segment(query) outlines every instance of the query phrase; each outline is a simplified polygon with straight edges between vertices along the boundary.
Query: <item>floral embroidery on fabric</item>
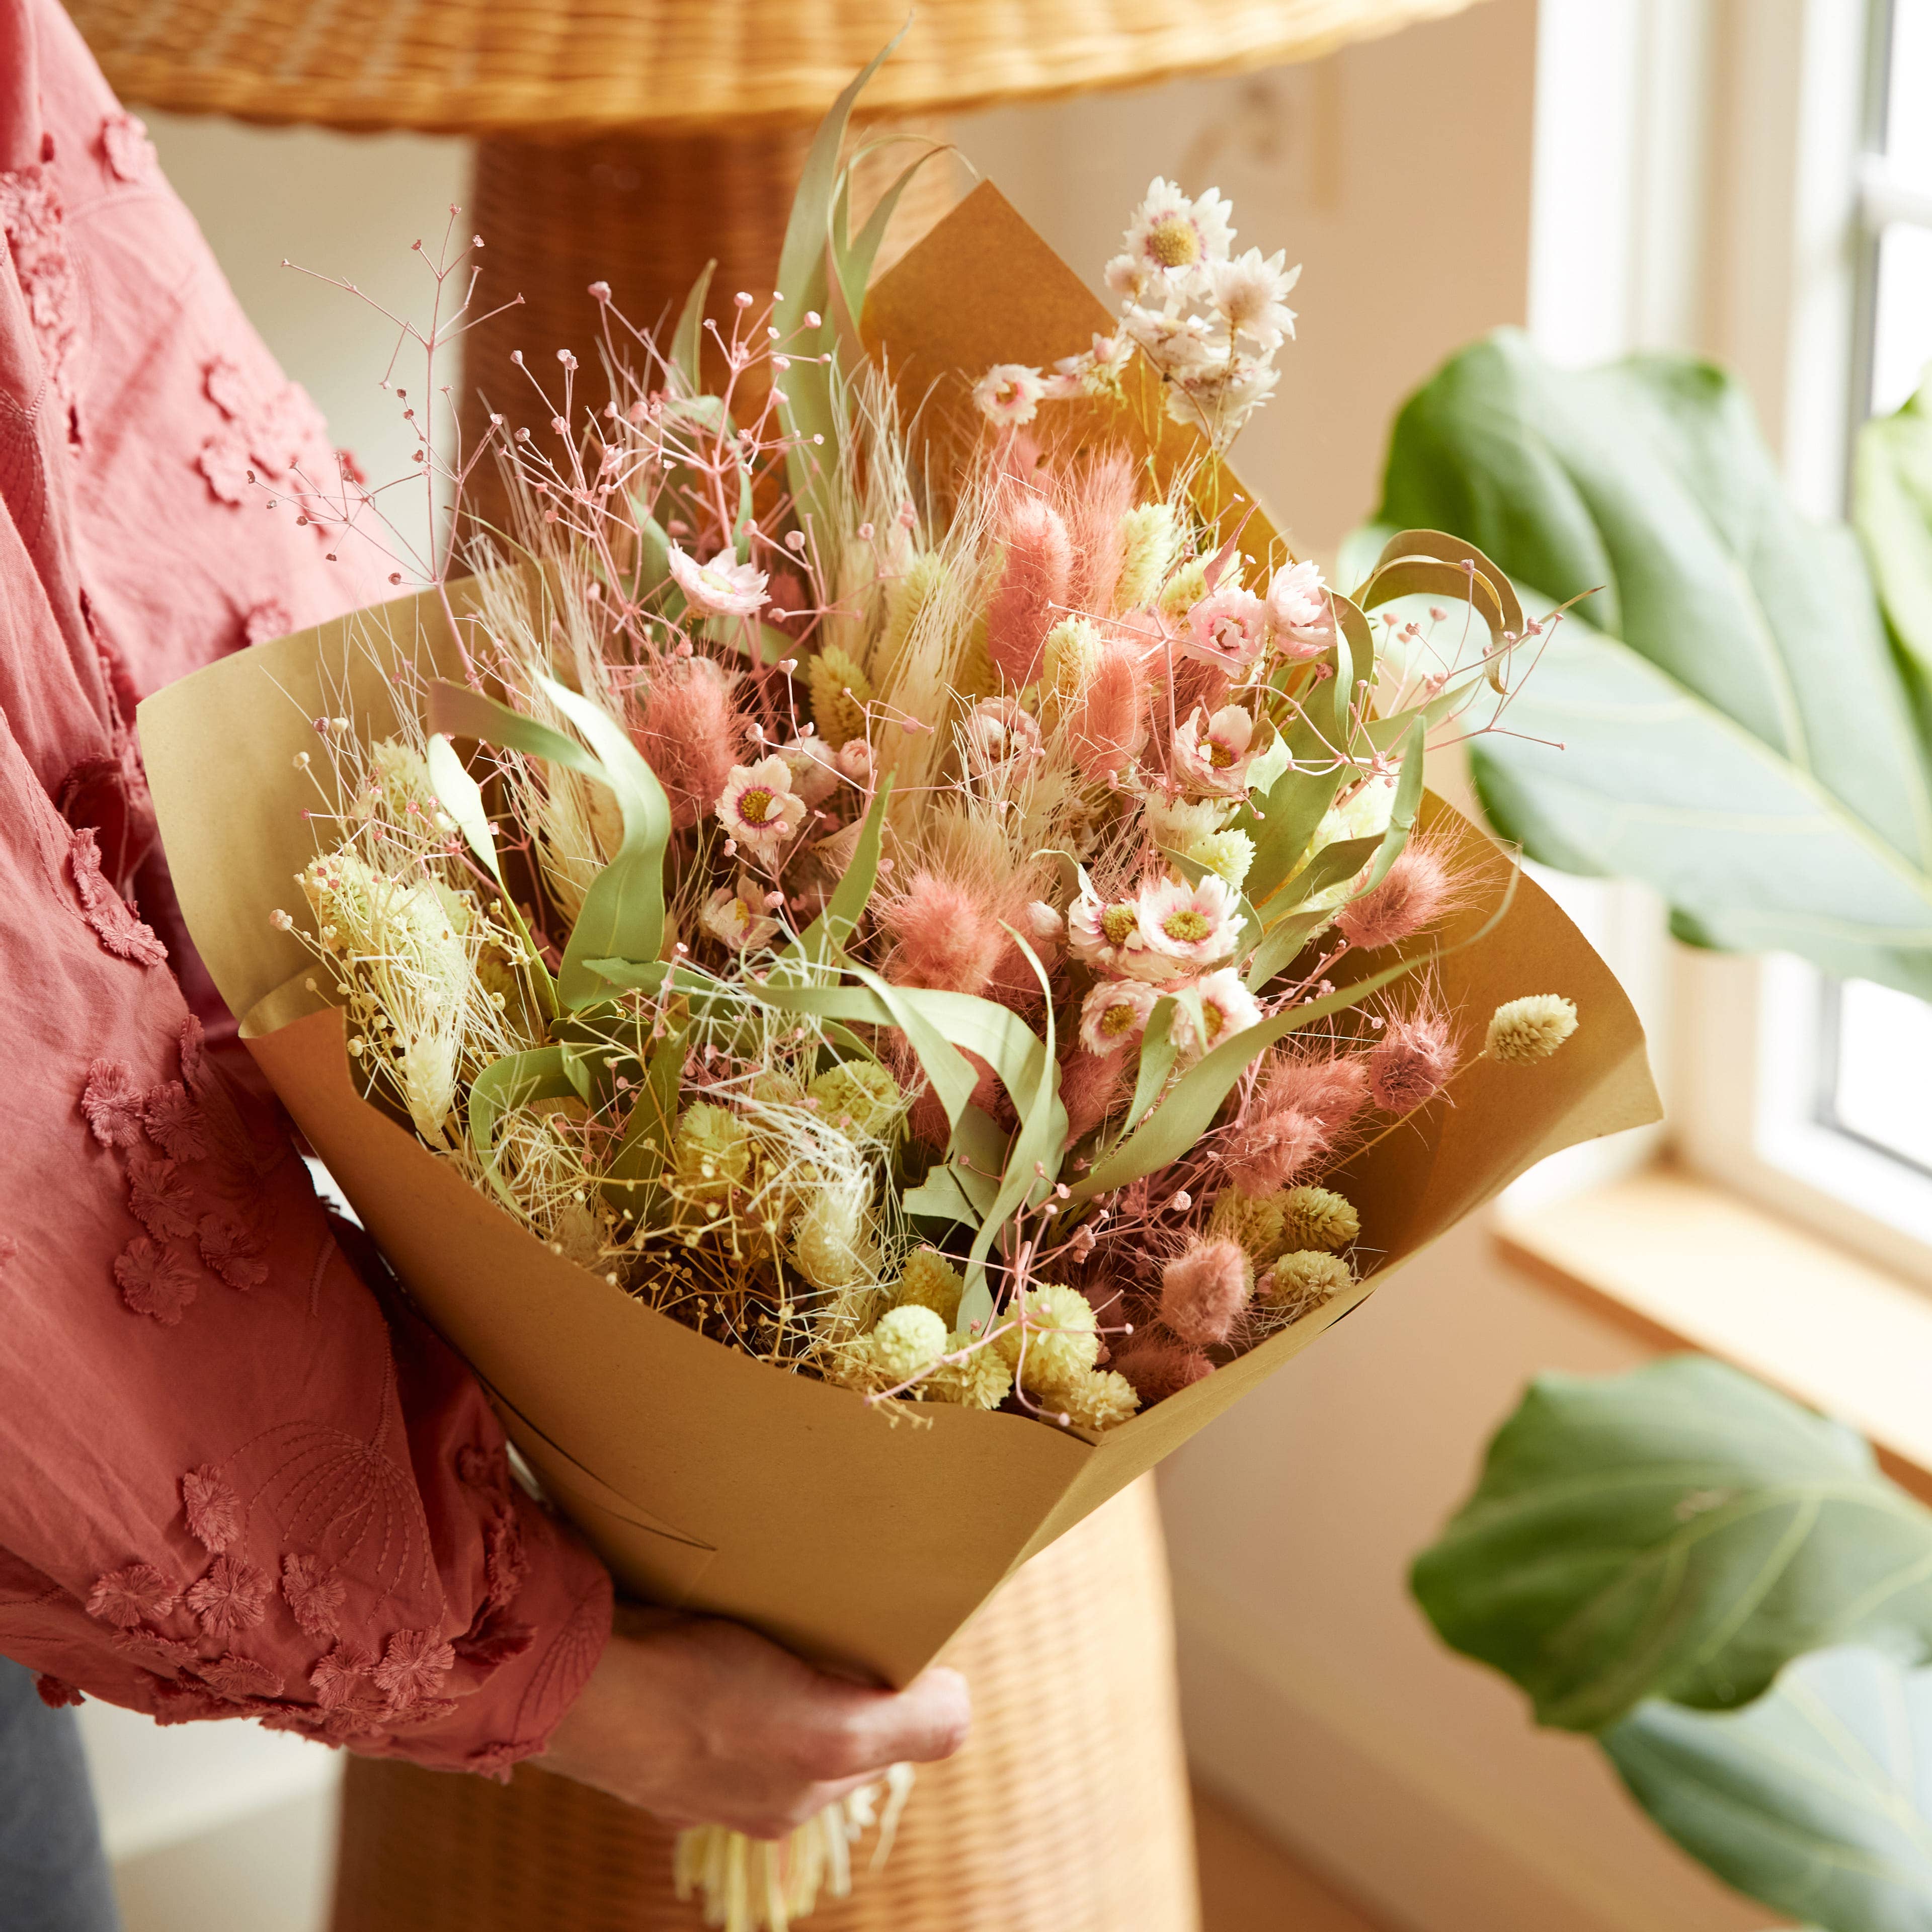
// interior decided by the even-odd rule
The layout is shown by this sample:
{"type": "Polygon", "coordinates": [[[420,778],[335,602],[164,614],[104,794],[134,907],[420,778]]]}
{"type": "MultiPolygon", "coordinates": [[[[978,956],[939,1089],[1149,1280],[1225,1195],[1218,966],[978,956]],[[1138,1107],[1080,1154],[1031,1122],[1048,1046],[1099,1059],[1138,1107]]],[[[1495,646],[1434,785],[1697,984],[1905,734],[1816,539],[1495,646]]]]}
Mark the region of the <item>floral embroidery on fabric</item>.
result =
{"type": "Polygon", "coordinates": [[[338,1635],[337,1619],[345,1599],[345,1586],[342,1579],[318,1556],[290,1554],[284,1557],[282,1565],[282,1592],[300,1628],[318,1640],[338,1635]]]}
{"type": "Polygon", "coordinates": [[[221,1638],[260,1622],[265,1615],[272,1585],[268,1575],[238,1558],[225,1555],[216,1557],[208,1573],[189,1587],[183,1600],[208,1634],[221,1638]]]}
{"type": "Polygon", "coordinates": [[[288,634],[295,627],[294,620],[286,604],[272,597],[257,602],[248,610],[243,621],[245,642],[250,646],[288,634]]]}
{"type": "Polygon", "coordinates": [[[127,1149],[137,1145],[141,1137],[143,1097],[125,1063],[98,1058],[91,1063],[80,1104],[93,1136],[104,1147],[127,1149]]]}
{"type": "Polygon", "coordinates": [[[156,1676],[149,1678],[147,1685],[154,1722],[164,1726],[199,1720],[232,1718],[234,1713],[232,1707],[202,1685],[192,1682],[174,1681],[156,1676]]]}
{"type": "Polygon", "coordinates": [[[85,1605],[89,1615],[126,1630],[132,1630],[148,1618],[161,1618],[172,1613],[179,1595],[178,1588],[153,1565],[136,1562],[100,1577],[93,1586],[85,1605]]]}
{"type": "Polygon", "coordinates": [[[173,1161],[194,1161],[206,1156],[208,1144],[206,1120],[199,1105],[189,1096],[182,1081],[171,1081],[151,1090],[142,1102],[142,1118],[148,1136],[173,1161]]]}
{"type": "Polygon", "coordinates": [[[74,1685],[50,1673],[40,1672],[35,1677],[36,1690],[41,1702],[51,1708],[81,1705],[86,1701],[82,1692],[74,1685]]]}
{"type": "Polygon", "coordinates": [[[211,1466],[203,1466],[184,1474],[182,1482],[184,1516],[190,1532],[212,1553],[225,1550],[241,1532],[242,1514],[239,1498],[226,1480],[211,1466]]]}
{"type": "Polygon", "coordinates": [[[123,183],[136,183],[148,178],[154,172],[158,160],[156,150],[143,122],[128,112],[116,112],[104,118],[98,138],[101,154],[111,172],[123,183]]]}
{"type": "Polygon", "coordinates": [[[202,1216],[196,1230],[202,1262],[230,1288],[245,1292],[260,1286],[267,1277],[268,1268],[258,1258],[262,1245],[236,1213],[224,1208],[202,1216]]]}
{"type": "Polygon", "coordinates": [[[284,1680],[267,1666],[255,1660],[229,1653],[196,1667],[198,1676],[220,1696],[237,1702],[254,1698],[272,1698],[280,1695],[284,1680]]]}
{"type": "Polygon", "coordinates": [[[176,1250],[143,1235],[132,1240],[114,1262],[114,1274],[126,1305],[135,1312],[149,1316],[165,1327],[176,1325],[199,1291],[200,1272],[176,1250]]]}
{"type": "Polygon", "coordinates": [[[359,1683],[370,1677],[376,1662],[374,1652],[350,1642],[338,1642],[332,1650],[320,1658],[309,1673],[309,1682],[316,1691],[318,1704],[326,1712],[347,1706],[356,1699],[359,1683]]]}
{"type": "Polygon", "coordinates": [[[486,1577],[488,1601],[494,1607],[506,1607],[520,1592],[527,1570],[527,1560],[514,1505],[506,1502],[500,1506],[485,1526],[486,1577]]]}
{"type": "Polygon", "coordinates": [[[194,1644],[172,1639],[146,1628],[115,1633],[110,1639],[114,1649],[154,1670],[184,1667],[198,1662],[199,1653],[194,1644]]]}
{"type": "Polygon", "coordinates": [[[44,145],[43,162],[13,171],[0,170],[0,231],[3,230],[48,378],[64,397],[69,393],[70,367],[78,340],[74,314],[78,284],[65,246],[62,207],[45,163],[52,160],[51,143],[44,145]]]}
{"type": "Polygon", "coordinates": [[[93,827],[82,827],[74,832],[69,850],[70,867],[86,918],[105,950],[115,956],[151,967],[165,964],[168,957],[166,947],[151,928],[140,921],[102,872],[100,856],[93,827]]]}
{"type": "Polygon", "coordinates": [[[129,1210],[152,1236],[161,1240],[188,1239],[196,1235],[200,1207],[194,1190],[179,1172],[176,1162],[138,1148],[130,1150],[128,1159],[129,1210]]]}
{"type": "Polygon", "coordinates": [[[204,373],[204,388],[208,397],[230,421],[241,421],[252,412],[253,395],[239,364],[226,356],[217,356],[206,365],[204,373]]]}
{"type": "Polygon", "coordinates": [[[389,1636],[382,1658],[373,1672],[375,1684],[387,1694],[392,1712],[413,1712],[439,1688],[455,1661],[453,1646],[427,1630],[407,1630],[395,1631],[389,1636]]]}
{"type": "Polygon", "coordinates": [[[178,1039],[178,1055],[182,1078],[190,1091],[199,1096],[204,1094],[208,1075],[204,1029],[197,1016],[190,1012],[182,1022],[178,1039]]]}
{"type": "Polygon", "coordinates": [[[196,464],[216,500],[231,506],[238,506],[244,501],[248,485],[255,480],[246,442],[232,433],[224,433],[206,440],[196,459],[196,464]]]}

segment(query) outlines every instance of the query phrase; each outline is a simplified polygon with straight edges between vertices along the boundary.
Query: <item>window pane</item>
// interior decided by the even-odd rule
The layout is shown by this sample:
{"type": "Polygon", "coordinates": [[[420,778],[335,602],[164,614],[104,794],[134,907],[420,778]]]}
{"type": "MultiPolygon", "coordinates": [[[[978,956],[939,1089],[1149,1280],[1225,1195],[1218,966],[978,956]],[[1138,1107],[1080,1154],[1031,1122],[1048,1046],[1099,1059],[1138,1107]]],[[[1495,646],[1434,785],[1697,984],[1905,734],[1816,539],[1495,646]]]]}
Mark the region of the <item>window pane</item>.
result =
{"type": "MultiPolygon", "coordinates": [[[[1888,413],[1900,406],[1919,387],[1932,355],[1932,230],[1895,224],[1886,230],[1880,240],[1876,300],[1870,406],[1874,413],[1888,413]]],[[[1932,126],[1932,113],[1924,117],[1932,126]]]]}
{"type": "Polygon", "coordinates": [[[1838,1041],[1827,1104],[1833,1124],[1932,1171],[1932,1006],[1912,996],[1864,981],[1844,982],[1837,990],[1838,1041]]]}
{"type": "Polygon", "coordinates": [[[1886,152],[1901,172],[1910,177],[1932,180],[1932,0],[1893,0],[1893,23],[1887,93],[1886,152]]]}

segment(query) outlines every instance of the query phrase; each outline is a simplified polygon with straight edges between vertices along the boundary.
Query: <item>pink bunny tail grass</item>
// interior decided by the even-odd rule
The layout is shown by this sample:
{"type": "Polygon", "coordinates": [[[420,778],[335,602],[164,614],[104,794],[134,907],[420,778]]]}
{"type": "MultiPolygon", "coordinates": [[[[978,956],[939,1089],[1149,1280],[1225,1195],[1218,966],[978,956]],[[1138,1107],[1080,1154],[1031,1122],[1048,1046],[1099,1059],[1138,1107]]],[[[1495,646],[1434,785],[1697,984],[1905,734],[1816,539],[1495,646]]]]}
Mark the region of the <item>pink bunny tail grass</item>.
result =
{"type": "Polygon", "coordinates": [[[1259,1085],[1256,1106],[1260,1112],[1289,1109],[1308,1117],[1319,1124],[1333,1147],[1357,1119],[1369,1100],[1370,1075],[1362,1059],[1323,1052],[1290,1049],[1278,1055],[1259,1085]]]}
{"type": "Polygon", "coordinates": [[[1113,1354],[1112,1366],[1133,1386],[1145,1405],[1150,1406],[1200,1381],[1214,1372],[1214,1364],[1204,1353],[1179,1341],[1138,1335],[1113,1354]]]}
{"type": "Polygon", "coordinates": [[[1412,838],[1381,883],[1371,892],[1350,902],[1336,915],[1336,926],[1352,946],[1369,951],[1394,945],[1434,925],[1463,900],[1462,884],[1450,868],[1446,842],[1422,835],[1412,838]]]}
{"type": "Polygon", "coordinates": [[[1461,1048],[1448,1018],[1430,990],[1425,989],[1413,1011],[1406,1017],[1389,1016],[1381,1037],[1367,1058],[1370,1094],[1378,1108],[1391,1114],[1406,1114],[1432,1099],[1454,1075],[1461,1057],[1461,1048]]]}
{"type": "Polygon", "coordinates": [[[1160,1306],[1162,1324],[1184,1342],[1201,1346],[1226,1342],[1252,1292],[1252,1269],[1242,1249],[1232,1240],[1218,1238],[1196,1242],[1163,1270],[1160,1306]]]}
{"type": "Polygon", "coordinates": [[[1112,609],[1124,555],[1124,518],[1134,505],[1136,477],[1134,466],[1124,452],[1115,452],[1080,466],[1066,477],[1061,489],[1060,506],[1070,534],[1072,556],[1069,601],[1076,610],[1102,616],[1112,609]]]}
{"type": "Polygon", "coordinates": [[[1116,638],[1103,645],[1095,672],[1068,722],[1067,737],[1081,772],[1093,784],[1118,782],[1132,770],[1147,740],[1148,681],[1139,652],[1125,640],[1116,638]]]}
{"type": "Polygon", "coordinates": [[[1016,491],[1012,497],[1004,532],[1007,550],[1004,574],[988,610],[987,648],[989,657],[1010,687],[1018,689],[1036,681],[1046,636],[1066,604],[1072,563],[1071,545],[1066,526],[1058,512],[1038,496],[1016,491]]]}
{"type": "Polygon", "coordinates": [[[1289,1184],[1332,1149],[1331,1136],[1318,1117],[1296,1108],[1286,1107],[1265,1112],[1254,1112],[1229,1134],[1221,1150],[1223,1166],[1229,1180],[1240,1192],[1252,1198],[1270,1194],[1289,1184]]]}
{"type": "Polygon", "coordinates": [[[699,822],[722,796],[745,739],[745,721],[733,705],[728,675],[714,660],[697,656],[664,662],[652,674],[643,698],[635,736],[640,749],[665,790],[675,826],[686,829],[699,822]]]}
{"type": "Polygon", "coordinates": [[[1060,1095],[1068,1117],[1068,1145],[1075,1144],[1098,1126],[1126,1100],[1128,1048],[1122,1046],[1105,1055],[1091,1054],[1076,1042],[1061,1064],[1060,1095]]]}
{"type": "Polygon", "coordinates": [[[886,978],[898,984],[977,994],[985,993],[1010,943],[998,920],[970,890],[928,870],[915,872],[904,890],[886,902],[878,914],[878,923],[893,944],[885,968],[886,978]]]}

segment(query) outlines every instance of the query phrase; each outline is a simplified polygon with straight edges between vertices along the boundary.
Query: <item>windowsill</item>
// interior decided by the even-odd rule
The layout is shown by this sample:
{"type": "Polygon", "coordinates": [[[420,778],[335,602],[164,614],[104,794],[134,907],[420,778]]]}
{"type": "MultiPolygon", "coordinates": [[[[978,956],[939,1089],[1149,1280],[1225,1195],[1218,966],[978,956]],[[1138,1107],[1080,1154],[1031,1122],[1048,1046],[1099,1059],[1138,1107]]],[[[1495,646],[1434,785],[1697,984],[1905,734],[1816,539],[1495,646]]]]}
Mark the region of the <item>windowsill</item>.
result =
{"type": "Polygon", "coordinates": [[[1932,1297],[1684,1170],[1664,1165],[1576,1197],[1497,1215],[1494,1232],[1501,1253],[1539,1282],[1660,1348],[1692,1348],[1732,1363],[1799,1400],[1858,1429],[1870,1439],[1886,1473],[1924,1501],[1932,1501],[1932,1297]]]}

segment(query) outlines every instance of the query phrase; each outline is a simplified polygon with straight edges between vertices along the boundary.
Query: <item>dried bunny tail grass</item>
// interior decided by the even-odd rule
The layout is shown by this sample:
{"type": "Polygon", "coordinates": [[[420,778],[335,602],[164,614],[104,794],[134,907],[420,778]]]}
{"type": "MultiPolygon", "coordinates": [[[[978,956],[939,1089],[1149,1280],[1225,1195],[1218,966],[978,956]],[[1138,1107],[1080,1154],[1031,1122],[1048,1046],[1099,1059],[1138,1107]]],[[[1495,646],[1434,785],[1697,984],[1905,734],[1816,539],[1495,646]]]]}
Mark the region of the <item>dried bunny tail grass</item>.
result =
{"type": "Polygon", "coordinates": [[[1090,784],[1118,784],[1131,774],[1148,740],[1150,688],[1142,652],[1130,640],[1117,635],[1102,642],[1078,700],[1067,708],[1061,736],[1071,760],[1090,784]]]}
{"type": "Polygon", "coordinates": [[[736,675],[708,656],[663,658],[648,670],[634,701],[638,746],[664,788],[674,826],[683,830],[697,824],[715,808],[748,742],[749,722],[734,700],[736,675]]]}
{"type": "Polygon", "coordinates": [[[974,889],[927,868],[913,872],[904,886],[877,908],[877,923],[892,944],[884,968],[887,978],[897,984],[976,994],[986,992],[1010,942],[998,916],[974,889]]]}
{"type": "Polygon", "coordinates": [[[1377,1108],[1397,1116],[1408,1114],[1433,1099],[1453,1076],[1462,1058],[1461,1042],[1432,978],[1422,984],[1410,1009],[1405,1014],[1389,1000],[1383,1006],[1384,1025],[1367,1058],[1370,1096],[1377,1108]]]}
{"type": "Polygon", "coordinates": [[[1160,1301],[1160,1318],[1167,1329],[1184,1342],[1204,1347],[1226,1342],[1250,1299],[1254,1284],[1254,1266],[1244,1248],[1234,1239],[1216,1237],[1195,1241],[1163,1270],[1160,1301]]]}
{"type": "Polygon", "coordinates": [[[1394,946],[1432,926],[1469,901],[1472,880],[1454,866],[1454,842],[1438,832],[1426,832],[1412,836],[1382,881],[1372,890],[1347,902],[1336,914],[1335,924],[1351,945],[1366,951],[1394,946]]]}
{"type": "Polygon", "coordinates": [[[1366,1065],[1360,1056],[1337,1053],[1331,1046],[1292,1040],[1288,1046],[1276,1050],[1264,1064],[1252,1105],[1264,1110],[1290,1107],[1318,1121],[1334,1143],[1356,1122],[1368,1102],[1370,1081],[1366,1065]]]}
{"type": "Polygon", "coordinates": [[[1016,489],[1007,498],[1000,528],[1006,554],[998,589],[988,607],[986,647],[992,662],[1009,687],[1017,690],[1035,682],[1046,634],[1066,606],[1072,562],[1072,543],[1066,521],[1044,496],[1016,489]]]}
{"type": "Polygon", "coordinates": [[[1135,503],[1137,476],[1136,466],[1125,452],[1116,449],[1076,464],[1063,473],[1055,495],[1071,543],[1072,560],[1066,601],[1076,610],[1098,616],[1111,614],[1122,572],[1127,538],[1124,520],[1135,503]]]}
{"type": "Polygon", "coordinates": [[[1121,519],[1122,556],[1111,606],[1113,614],[1122,614],[1151,604],[1178,563],[1185,540],[1186,521],[1172,501],[1161,501],[1126,509],[1121,519]]]}

